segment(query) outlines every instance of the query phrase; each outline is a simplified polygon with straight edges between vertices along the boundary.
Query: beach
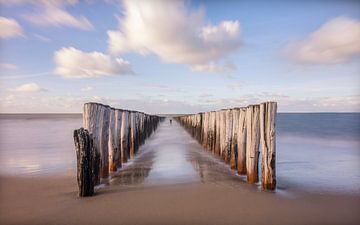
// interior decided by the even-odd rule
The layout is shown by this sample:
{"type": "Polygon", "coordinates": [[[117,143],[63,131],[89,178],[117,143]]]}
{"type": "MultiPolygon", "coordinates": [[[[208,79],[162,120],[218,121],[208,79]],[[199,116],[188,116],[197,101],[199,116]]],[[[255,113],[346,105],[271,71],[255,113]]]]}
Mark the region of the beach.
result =
{"type": "MultiPolygon", "coordinates": [[[[223,161],[201,147],[178,123],[165,120],[140,149],[138,154],[96,189],[96,196],[85,198],[79,198],[76,179],[75,156],[71,138],[71,130],[81,126],[81,119],[78,115],[36,118],[29,116],[18,118],[2,118],[0,121],[3,128],[1,138],[7,137],[4,133],[8,133],[7,142],[2,142],[1,147],[2,159],[13,163],[2,164],[0,180],[0,224],[359,224],[360,195],[358,181],[358,144],[355,136],[345,141],[326,129],[317,136],[313,134],[309,138],[305,135],[311,128],[313,115],[279,115],[278,161],[278,185],[275,192],[261,191],[259,185],[247,184],[245,176],[239,176],[226,165],[223,161]],[[31,137],[22,143],[11,142],[11,136],[20,126],[27,131],[32,131],[31,137]],[[51,127],[52,131],[45,140],[38,137],[51,127]],[[294,129],[291,121],[295,123],[300,121],[306,127],[294,129]],[[314,157],[323,154],[320,158],[314,157]]],[[[349,124],[359,115],[346,115],[330,115],[334,125],[349,124]]],[[[317,128],[322,124],[315,124],[317,128]]]]}
{"type": "Polygon", "coordinates": [[[360,206],[360,196],[354,196],[309,194],[299,193],[295,196],[287,197],[276,194],[236,188],[235,187],[213,184],[184,184],[148,187],[112,187],[101,189],[95,196],[87,198],[77,198],[77,186],[75,177],[69,175],[68,177],[46,178],[25,178],[1,177],[1,195],[0,218],[1,224],[278,224],[359,224],[360,218],[359,210],[360,206]]]}

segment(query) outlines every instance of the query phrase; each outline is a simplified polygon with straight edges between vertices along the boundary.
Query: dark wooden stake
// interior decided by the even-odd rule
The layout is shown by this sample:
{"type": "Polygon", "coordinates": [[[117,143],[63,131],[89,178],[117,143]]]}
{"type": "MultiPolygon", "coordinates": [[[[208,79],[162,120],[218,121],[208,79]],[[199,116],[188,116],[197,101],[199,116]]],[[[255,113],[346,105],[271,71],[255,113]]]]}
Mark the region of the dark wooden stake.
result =
{"type": "Polygon", "coordinates": [[[77,129],[79,130],[74,130],[74,140],[77,158],[77,179],[79,191],[78,195],[81,197],[92,196],[94,193],[94,185],[95,181],[94,169],[95,149],[93,148],[93,144],[92,139],[88,131],[83,128],[77,129]]]}

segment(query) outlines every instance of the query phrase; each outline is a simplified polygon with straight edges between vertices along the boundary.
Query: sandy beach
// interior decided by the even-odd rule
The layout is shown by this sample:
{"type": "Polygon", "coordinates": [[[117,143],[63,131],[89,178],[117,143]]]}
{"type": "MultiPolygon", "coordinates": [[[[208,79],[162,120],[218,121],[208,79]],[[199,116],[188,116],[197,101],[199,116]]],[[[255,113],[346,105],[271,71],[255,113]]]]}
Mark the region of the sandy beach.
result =
{"type": "Polygon", "coordinates": [[[241,189],[225,185],[209,184],[187,184],[146,187],[108,186],[98,191],[96,196],[85,198],[77,198],[77,190],[76,179],[71,176],[57,178],[25,178],[1,177],[1,191],[0,220],[1,224],[122,224],[278,224],[360,224],[360,196],[321,195],[298,193],[292,196],[283,196],[277,193],[268,193],[247,189],[241,189]]]}

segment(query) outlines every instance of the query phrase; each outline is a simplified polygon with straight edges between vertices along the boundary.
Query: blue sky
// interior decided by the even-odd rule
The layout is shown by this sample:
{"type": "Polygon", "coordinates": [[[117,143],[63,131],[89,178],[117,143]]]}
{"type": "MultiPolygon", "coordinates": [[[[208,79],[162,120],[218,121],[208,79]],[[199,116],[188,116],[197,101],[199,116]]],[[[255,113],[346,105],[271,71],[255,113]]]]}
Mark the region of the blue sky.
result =
{"type": "Polygon", "coordinates": [[[190,113],[227,107],[237,107],[269,100],[278,101],[280,112],[319,112],[360,111],[360,68],[359,64],[360,44],[360,1],[231,1],[87,1],[65,0],[37,1],[17,0],[11,1],[1,0],[0,23],[2,27],[0,51],[0,112],[81,112],[82,104],[89,101],[98,101],[122,108],[127,108],[154,113],[190,113]]]}

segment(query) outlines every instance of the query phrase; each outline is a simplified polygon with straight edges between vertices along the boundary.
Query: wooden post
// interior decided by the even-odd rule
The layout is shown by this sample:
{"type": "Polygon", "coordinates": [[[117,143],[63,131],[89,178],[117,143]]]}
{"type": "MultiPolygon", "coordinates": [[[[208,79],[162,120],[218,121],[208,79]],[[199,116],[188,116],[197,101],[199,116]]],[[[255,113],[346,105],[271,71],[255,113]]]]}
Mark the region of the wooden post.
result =
{"type": "Polygon", "coordinates": [[[221,112],[217,111],[215,113],[215,125],[216,129],[215,142],[215,155],[219,156],[220,154],[220,113],[221,112]]]}
{"type": "Polygon", "coordinates": [[[261,167],[262,175],[262,189],[274,190],[276,187],[276,167],[275,163],[276,155],[276,124],[277,102],[267,102],[260,104],[260,137],[262,149],[262,163],[261,167]]]}
{"type": "Polygon", "coordinates": [[[110,112],[109,133],[109,147],[108,145],[109,151],[109,170],[114,172],[115,171],[116,171],[118,167],[121,167],[120,146],[120,139],[121,121],[122,112],[120,110],[116,109],[111,109],[110,112]]]}
{"type": "Polygon", "coordinates": [[[94,187],[95,179],[94,181],[95,176],[93,168],[94,168],[95,158],[95,149],[93,148],[93,144],[92,139],[88,131],[83,128],[78,129],[73,131],[75,132],[73,134],[75,146],[77,158],[77,180],[79,191],[78,195],[81,197],[90,196],[94,195],[94,187]]]}
{"type": "Polygon", "coordinates": [[[243,175],[247,174],[246,173],[246,108],[240,108],[239,113],[238,129],[237,138],[237,151],[238,149],[237,158],[237,164],[238,174],[243,175]]]}
{"type": "Polygon", "coordinates": [[[236,161],[237,155],[237,148],[238,150],[237,143],[237,137],[238,129],[239,113],[239,109],[236,108],[232,110],[232,129],[231,146],[230,165],[231,169],[234,169],[234,171],[237,167],[237,159],[236,161]]]}
{"type": "Polygon", "coordinates": [[[121,150],[120,148],[121,156],[121,162],[124,163],[129,159],[129,135],[130,137],[129,129],[130,125],[129,122],[129,112],[125,110],[122,113],[122,121],[120,138],[121,140],[121,150]]]}
{"type": "Polygon", "coordinates": [[[226,163],[230,164],[231,151],[232,135],[232,128],[233,124],[232,123],[232,109],[227,109],[226,112],[226,130],[225,134],[226,140],[225,148],[226,150],[225,155],[225,159],[224,157],[226,163]]]}
{"type": "Polygon", "coordinates": [[[109,153],[108,149],[109,133],[109,125],[110,111],[110,107],[108,106],[102,105],[100,109],[101,109],[100,126],[100,179],[104,179],[108,178],[109,174],[109,153]]]}
{"type": "Polygon", "coordinates": [[[215,154],[215,146],[216,130],[216,123],[215,121],[216,117],[216,113],[217,112],[214,111],[210,112],[210,149],[213,154],[215,154]]]}
{"type": "Polygon", "coordinates": [[[117,168],[122,167],[121,150],[121,136],[122,120],[123,110],[117,109],[115,111],[116,125],[115,129],[116,133],[115,139],[116,139],[117,152],[115,153],[115,157],[114,159],[117,163],[117,168]]]}
{"type": "Polygon", "coordinates": [[[135,152],[135,147],[136,135],[136,131],[135,112],[130,112],[130,125],[131,129],[130,130],[130,157],[131,159],[134,158],[135,152]]]}
{"type": "Polygon", "coordinates": [[[220,122],[219,126],[220,130],[220,153],[219,155],[221,159],[223,159],[225,158],[226,144],[226,110],[222,110],[218,113],[220,113],[220,122]]]}
{"type": "Polygon", "coordinates": [[[259,144],[260,140],[259,129],[260,129],[259,124],[259,105],[251,105],[247,107],[246,116],[247,127],[246,152],[247,177],[247,181],[250,183],[254,183],[258,182],[258,168],[259,148],[259,144]]]}
{"type": "Polygon", "coordinates": [[[94,176],[95,184],[99,184],[100,182],[100,130],[100,126],[99,122],[100,118],[100,109],[102,105],[95,103],[85,103],[83,109],[83,124],[84,128],[88,130],[88,131],[91,135],[94,149],[95,153],[94,172],[94,176]]]}

